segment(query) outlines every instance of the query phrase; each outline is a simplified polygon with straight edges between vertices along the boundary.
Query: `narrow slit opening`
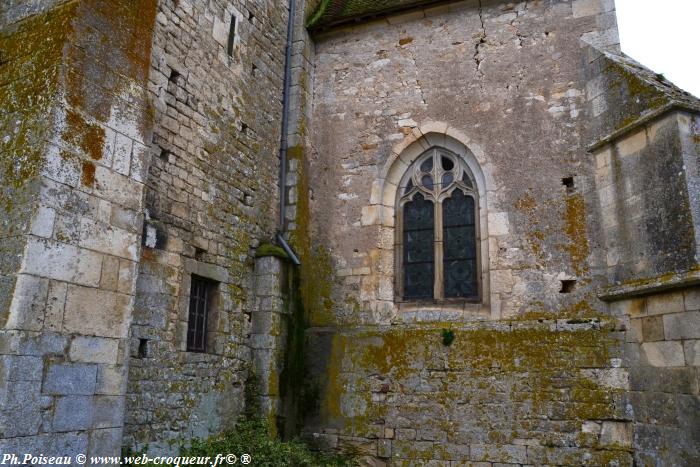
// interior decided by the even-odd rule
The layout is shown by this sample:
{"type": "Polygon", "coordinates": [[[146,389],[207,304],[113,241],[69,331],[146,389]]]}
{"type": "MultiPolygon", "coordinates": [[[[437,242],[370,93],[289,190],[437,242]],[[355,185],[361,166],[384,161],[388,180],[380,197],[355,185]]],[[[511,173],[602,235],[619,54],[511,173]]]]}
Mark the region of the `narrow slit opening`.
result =
{"type": "Polygon", "coordinates": [[[233,14],[231,17],[229,33],[228,40],[227,48],[227,52],[229,56],[233,56],[233,52],[235,39],[236,29],[236,18],[233,14]]]}
{"type": "Polygon", "coordinates": [[[139,341],[138,354],[138,358],[142,359],[148,357],[148,339],[142,338],[140,338],[139,341]]]}

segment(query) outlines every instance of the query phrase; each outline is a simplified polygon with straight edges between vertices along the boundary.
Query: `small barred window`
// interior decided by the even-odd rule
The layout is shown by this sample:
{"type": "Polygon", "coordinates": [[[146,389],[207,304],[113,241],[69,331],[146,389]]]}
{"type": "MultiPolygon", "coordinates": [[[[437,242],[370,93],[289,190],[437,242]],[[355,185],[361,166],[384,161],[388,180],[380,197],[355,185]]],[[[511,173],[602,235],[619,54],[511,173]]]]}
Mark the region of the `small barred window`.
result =
{"type": "Polygon", "coordinates": [[[208,321],[210,318],[211,303],[213,299],[216,286],[216,282],[197,276],[193,275],[191,281],[190,298],[187,337],[187,350],[194,352],[207,352],[207,337],[208,321]]]}

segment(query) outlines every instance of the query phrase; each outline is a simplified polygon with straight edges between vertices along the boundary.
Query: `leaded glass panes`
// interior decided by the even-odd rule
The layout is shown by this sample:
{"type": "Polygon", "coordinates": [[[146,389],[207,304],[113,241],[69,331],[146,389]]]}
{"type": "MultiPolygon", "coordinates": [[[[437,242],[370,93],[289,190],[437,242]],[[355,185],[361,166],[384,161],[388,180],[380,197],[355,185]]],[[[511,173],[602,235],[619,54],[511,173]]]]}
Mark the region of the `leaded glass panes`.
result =
{"type": "Polygon", "coordinates": [[[446,173],[442,176],[442,184],[443,186],[447,186],[451,184],[454,179],[454,177],[452,173],[450,172],[446,173]]]}
{"type": "Polygon", "coordinates": [[[404,206],[403,241],[404,251],[403,261],[404,265],[404,294],[406,298],[433,298],[434,274],[434,204],[419,193],[415,195],[413,200],[407,202],[404,206]]]}
{"type": "Polygon", "coordinates": [[[471,180],[467,173],[465,172],[462,177],[462,183],[468,188],[472,188],[473,186],[471,182],[471,180]]]}
{"type": "Polygon", "coordinates": [[[454,162],[449,157],[443,156],[441,158],[441,163],[443,170],[447,171],[451,170],[454,166],[454,162]]]}
{"type": "Polygon", "coordinates": [[[410,168],[402,183],[402,196],[398,203],[402,209],[402,250],[401,254],[402,270],[401,296],[406,299],[447,299],[452,298],[479,299],[479,281],[477,249],[476,196],[472,177],[464,161],[448,151],[434,147],[423,154],[410,168]]]}
{"type": "Polygon", "coordinates": [[[466,195],[458,188],[443,203],[443,256],[444,294],[445,298],[463,298],[474,297],[479,293],[476,281],[476,239],[474,209],[474,198],[466,195]]]}

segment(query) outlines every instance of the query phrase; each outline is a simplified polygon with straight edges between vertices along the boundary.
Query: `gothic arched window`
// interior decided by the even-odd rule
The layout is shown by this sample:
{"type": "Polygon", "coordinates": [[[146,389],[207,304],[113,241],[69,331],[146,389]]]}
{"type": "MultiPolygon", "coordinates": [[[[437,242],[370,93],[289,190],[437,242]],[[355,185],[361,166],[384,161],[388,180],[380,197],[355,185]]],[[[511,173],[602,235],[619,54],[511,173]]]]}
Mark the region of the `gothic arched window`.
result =
{"type": "Polygon", "coordinates": [[[479,268],[477,250],[478,227],[477,220],[477,192],[473,176],[463,160],[445,149],[434,147],[425,152],[411,165],[403,179],[398,192],[398,284],[398,296],[404,300],[441,300],[458,299],[478,301],[480,297],[479,268]]]}

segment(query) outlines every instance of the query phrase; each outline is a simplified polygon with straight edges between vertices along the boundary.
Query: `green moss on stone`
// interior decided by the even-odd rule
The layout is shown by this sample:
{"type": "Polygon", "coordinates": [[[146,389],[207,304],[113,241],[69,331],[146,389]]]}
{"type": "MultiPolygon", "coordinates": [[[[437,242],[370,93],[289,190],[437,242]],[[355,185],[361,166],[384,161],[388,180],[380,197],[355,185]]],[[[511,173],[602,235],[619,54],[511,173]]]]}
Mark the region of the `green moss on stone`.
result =
{"type": "Polygon", "coordinates": [[[14,193],[7,190],[18,190],[28,186],[41,170],[50,123],[49,115],[56,99],[64,47],[72,33],[72,22],[78,2],[70,2],[45,13],[34,16],[9,27],[0,34],[0,52],[4,62],[0,70],[0,174],[3,186],[1,203],[9,213],[13,205],[14,193]]]}
{"type": "Polygon", "coordinates": [[[313,245],[311,237],[311,219],[309,203],[309,184],[305,166],[303,147],[295,146],[288,149],[288,156],[290,160],[296,160],[299,168],[297,188],[298,196],[296,208],[296,228],[291,234],[290,243],[300,256],[302,264],[300,270],[299,290],[308,325],[313,326],[324,326],[333,324],[335,320],[333,311],[332,290],[332,283],[333,273],[331,256],[327,249],[321,244],[313,245]]]}
{"type": "MultiPolygon", "coordinates": [[[[527,407],[527,417],[561,417],[579,428],[583,421],[620,418],[622,390],[601,385],[587,377],[585,371],[591,368],[608,368],[611,356],[617,344],[611,333],[615,323],[606,323],[565,330],[557,330],[539,323],[520,321],[522,327],[504,327],[502,321],[494,328],[473,329],[468,326],[452,325],[455,338],[451,346],[443,346],[440,337],[445,323],[399,327],[340,331],[333,337],[329,362],[324,379],[327,383],[322,397],[321,414],[329,426],[341,427],[341,433],[353,436],[372,437],[373,420],[387,420],[387,414],[407,419],[420,418],[422,428],[431,427],[449,432],[460,420],[451,420],[450,414],[456,404],[506,397],[514,407],[527,407]],[[377,375],[390,384],[392,395],[414,386],[417,380],[429,385],[430,389],[416,390],[403,396],[417,405],[406,403],[396,406],[386,400],[373,400],[369,379],[377,375]],[[429,376],[426,372],[435,373],[438,379],[429,376]],[[498,380],[506,383],[499,390],[498,380]],[[504,388],[510,388],[506,394],[500,393],[504,388]]],[[[513,439],[525,437],[547,441],[534,422],[528,429],[528,418],[514,420],[512,431],[493,430],[489,437],[494,444],[512,444],[513,439]]],[[[420,450],[407,453],[415,458],[423,458],[420,450]]],[[[579,311],[570,309],[571,316],[577,316],[579,311]]]]}
{"type": "Polygon", "coordinates": [[[279,246],[268,243],[263,243],[256,249],[255,256],[258,257],[267,257],[271,256],[276,257],[287,260],[289,259],[289,257],[285,250],[279,246]]]}

